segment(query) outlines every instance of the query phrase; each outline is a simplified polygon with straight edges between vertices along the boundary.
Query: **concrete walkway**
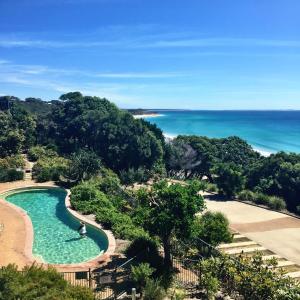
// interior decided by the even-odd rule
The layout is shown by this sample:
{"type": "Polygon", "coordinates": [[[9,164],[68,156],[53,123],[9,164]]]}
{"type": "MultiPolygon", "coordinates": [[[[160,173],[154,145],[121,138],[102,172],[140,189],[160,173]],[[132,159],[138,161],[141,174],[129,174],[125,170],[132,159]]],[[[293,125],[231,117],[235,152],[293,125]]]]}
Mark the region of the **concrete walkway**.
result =
{"type": "Polygon", "coordinates": [[[281,213],[271,211],[258,207],[235,201],[220,201],[214,200],[206,195],[205,197],[207,209],[213,211],[219,211],[224,213],[229,220],[231,229],[240,233],[264,247],[279,255],[300,265],[300,219],[294,218],[281,213]]]}

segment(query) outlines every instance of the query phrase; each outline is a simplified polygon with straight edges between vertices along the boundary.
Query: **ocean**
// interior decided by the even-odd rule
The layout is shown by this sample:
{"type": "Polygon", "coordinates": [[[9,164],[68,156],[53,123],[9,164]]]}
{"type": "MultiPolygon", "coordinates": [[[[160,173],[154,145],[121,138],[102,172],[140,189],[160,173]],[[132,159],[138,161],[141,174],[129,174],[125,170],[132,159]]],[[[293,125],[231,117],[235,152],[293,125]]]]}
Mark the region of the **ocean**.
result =
{"type": "Polygon", "coordinates": [[[238,136],[246,140],[256,150],[266,155],[280,151],[293,152],[300,153],[300,111],[195,111],[173,110],[155,110],[159,115],[155,117],[146,117],[145,119],[161,128],[166,136],[174,137],[180,134],[185,135],[194,135],[205,136],[213,138],[221,138],[231,136],[238,136]]]}

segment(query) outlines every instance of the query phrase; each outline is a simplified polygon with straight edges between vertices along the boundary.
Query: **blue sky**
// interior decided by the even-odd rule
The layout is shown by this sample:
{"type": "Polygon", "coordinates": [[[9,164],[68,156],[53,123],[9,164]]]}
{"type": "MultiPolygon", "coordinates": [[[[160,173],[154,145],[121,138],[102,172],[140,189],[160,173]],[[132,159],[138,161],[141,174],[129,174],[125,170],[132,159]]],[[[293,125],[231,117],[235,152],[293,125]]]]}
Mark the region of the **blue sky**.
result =
{"type": "Polygon", "coordinates": [[[85,94],[106,97],[122,107],[169,108],[212,109],[300,109],[300,0],[94,0],[0,0],[0,95],[14,95],[22,98],[33,96],[49,100],[69,91],[79,90],[85,94]]]}

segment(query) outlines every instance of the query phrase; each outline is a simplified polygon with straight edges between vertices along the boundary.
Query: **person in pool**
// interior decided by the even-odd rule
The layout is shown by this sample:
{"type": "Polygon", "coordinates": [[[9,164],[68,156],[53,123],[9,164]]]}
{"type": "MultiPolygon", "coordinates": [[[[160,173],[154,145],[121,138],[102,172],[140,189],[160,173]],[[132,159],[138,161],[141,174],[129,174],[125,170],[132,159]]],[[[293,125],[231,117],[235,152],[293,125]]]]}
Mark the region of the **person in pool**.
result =
{"type": "Polygon", "coordinates": [[[86,237],[87,232],[85,223],[82,221],[81,220],[80,225],[78,229],[78,231],[81,237],[84,237],[82,238],[86,237]]]}

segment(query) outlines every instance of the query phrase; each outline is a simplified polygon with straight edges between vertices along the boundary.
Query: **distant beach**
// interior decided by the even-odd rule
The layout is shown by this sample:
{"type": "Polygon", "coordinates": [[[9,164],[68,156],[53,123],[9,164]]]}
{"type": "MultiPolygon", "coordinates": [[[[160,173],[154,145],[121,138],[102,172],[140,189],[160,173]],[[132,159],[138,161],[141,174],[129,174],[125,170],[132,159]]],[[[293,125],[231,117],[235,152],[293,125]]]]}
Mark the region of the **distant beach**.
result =
{"type": "Polygon", "coordinates": [[[170,139],[174,138],[178,135],[191,135],[206,136],[212,138],[224,138],[230,136],[237,136],[245,140],[252,146],[254,150],[265,156],[281,151],[300,153],[300,111],[197,111],[155,110],[157,114],[140,116],[150,122],[156,124],[163,132],[165,137],[170,139]]]}
{"type": "Polygon", "coordinates": [[[145,118],[143,119],[148,118],[152,118],[165,116],[163,114],[159,114],[153,113],[154,114],[150,113],[152,114],[144,114],[138,115],[134,115],[132,116],[136,119],[138,119],[145,118]]]}

